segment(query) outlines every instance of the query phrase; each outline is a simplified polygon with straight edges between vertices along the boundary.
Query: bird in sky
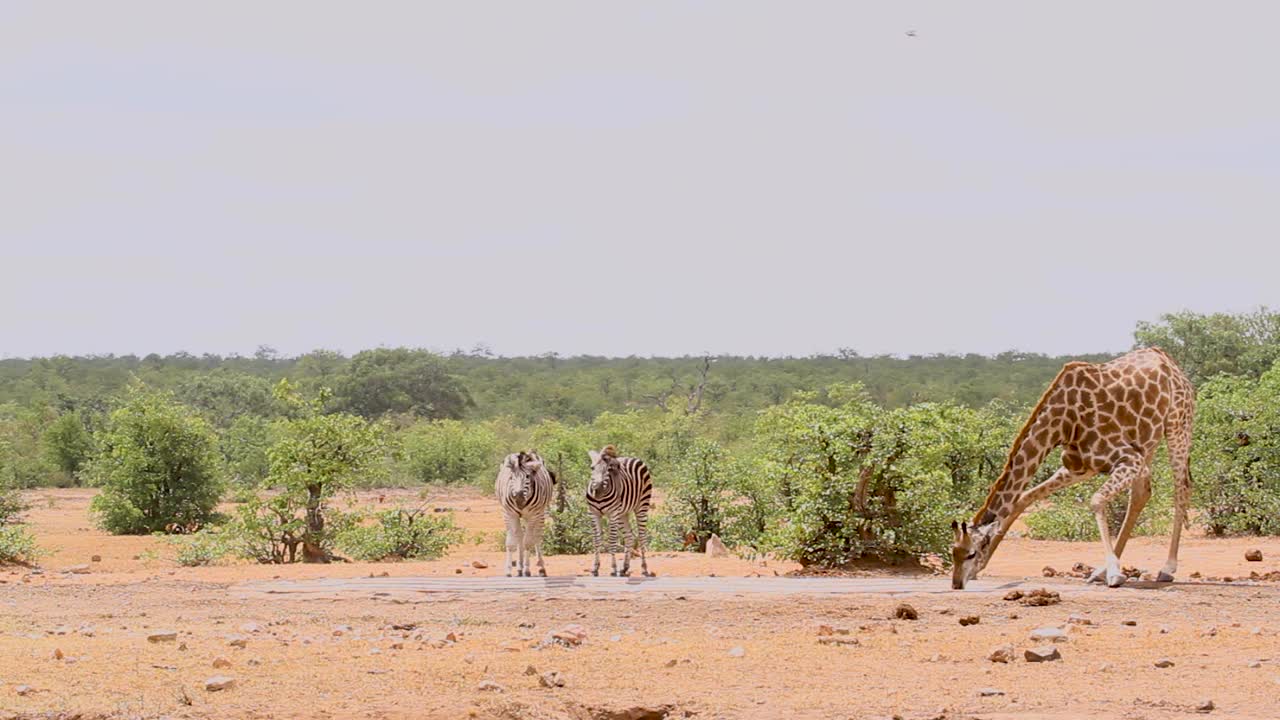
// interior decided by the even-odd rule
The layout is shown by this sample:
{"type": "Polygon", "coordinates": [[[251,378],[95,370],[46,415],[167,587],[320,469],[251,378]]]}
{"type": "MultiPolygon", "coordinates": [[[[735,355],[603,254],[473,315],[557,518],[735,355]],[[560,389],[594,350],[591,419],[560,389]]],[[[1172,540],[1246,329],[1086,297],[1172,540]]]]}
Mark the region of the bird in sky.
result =
{"type": "Polygon", "coordinates": [[[911,37],[916,37],[917,35],[916,31],[913,29],[905,31],[906,36],[911,37]]]}

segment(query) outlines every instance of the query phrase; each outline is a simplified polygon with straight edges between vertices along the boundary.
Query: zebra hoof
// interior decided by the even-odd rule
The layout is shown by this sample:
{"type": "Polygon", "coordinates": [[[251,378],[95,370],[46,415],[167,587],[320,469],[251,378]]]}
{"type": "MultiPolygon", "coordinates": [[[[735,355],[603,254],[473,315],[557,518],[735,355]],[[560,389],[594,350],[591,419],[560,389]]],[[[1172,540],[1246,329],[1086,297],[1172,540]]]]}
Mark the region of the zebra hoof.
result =
{"type": "Polygon", "coordinates": [[[598,577],[599,575],[598,571],[596,570],[592,570],[590,574],[594,577],[598,577]]]}
{"type": "Polygon", "coordinates": [[[650,577],[648,578],[656,577],[656,573],[649,571],[645,571],[641,574],[645,577],[650,577]]]}
{"type": "Polygon", "coordinates": [[[541,577],[547,577],[547,573],[544,569],[540,569],[538,575],[541,577]]]}

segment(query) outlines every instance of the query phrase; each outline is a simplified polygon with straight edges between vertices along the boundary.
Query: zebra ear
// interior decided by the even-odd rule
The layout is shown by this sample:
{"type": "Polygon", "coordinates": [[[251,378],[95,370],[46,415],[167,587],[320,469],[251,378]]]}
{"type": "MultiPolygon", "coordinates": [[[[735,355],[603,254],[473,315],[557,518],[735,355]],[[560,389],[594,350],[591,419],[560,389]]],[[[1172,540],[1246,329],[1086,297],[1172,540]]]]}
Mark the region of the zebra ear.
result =
{"type": "Polygon", "coordinates": [[[525,467],[530,470],[535,471],[539,469],[543,466],[541,459],[535,457],[531,457],[525,462],[525,467]]]}
{"type": "Polygon", "coordinates": [[[601,454],[593,449],[588,452],[591,463],[593,466],[599,462],[601,458],[601,454]]]}

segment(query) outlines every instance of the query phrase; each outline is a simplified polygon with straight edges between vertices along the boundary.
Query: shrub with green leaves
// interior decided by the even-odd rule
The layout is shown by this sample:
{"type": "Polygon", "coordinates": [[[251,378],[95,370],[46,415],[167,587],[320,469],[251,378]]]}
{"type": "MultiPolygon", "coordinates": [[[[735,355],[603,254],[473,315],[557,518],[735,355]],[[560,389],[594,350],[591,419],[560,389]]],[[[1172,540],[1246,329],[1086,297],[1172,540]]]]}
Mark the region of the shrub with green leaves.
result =
{"type": "Polygon", "coordinates": [[[57,468],[73,479],[78,477],[91,458],[95,449],[92,436],[86,427],[80,413],[75,410],[61,415],[47,426],[42,439],[47,458],[57,468]]]}
{"type": "Polygon", "coordinates": [[[185,567],[207,566],[216,564],[233,552],[232,540],[223,530],[216,528],[208,528],[188,535],[170,536],[169,541],[176,549],[175,559],[178,564],[185,567]]]}
{"type": "Polygon", "coordinates": [[[92,510],[102,528],[114,534],[143,534],[162,531],[170,524],[204,525],[213,518],[223,488],[220,459],[217,453],[216,436],[206,421],[167,395],[134,387],[124,405],[111,414],[107,427],[98,439],[101,451],[88,468],[89,477],[103,490],[92,502],[92,510]]]}
{"type": "Polygon", "coordinates": [[[491,475],[495,474],[501,451],[498,447],[496,435],[485,425],[451,420],[437,420],[416,424],[405,431],[401,439],[402,472],[416,481],[426,483],[478,483],[492,479],[491,475]]]}
{"type": "Polygon", "coordinates": [[[448,514],[431,515],[425,506],[413,509],[401,508],[379,512],[374,515],[372,524],[352,523],[335,537],[337,547],[355,560],[375,562],[389,560],[432,559],[440,557],[454,544],[462,541],[463,531],[455,526],[452,516],[448,514]]]}
{"type": "Polygon", "coordinates": [[[43,554],[33,537],[22,526],[10,524],[6,525],[0,523],[0,565],[11,564],[28,564],[34,562],[43,554]]]}

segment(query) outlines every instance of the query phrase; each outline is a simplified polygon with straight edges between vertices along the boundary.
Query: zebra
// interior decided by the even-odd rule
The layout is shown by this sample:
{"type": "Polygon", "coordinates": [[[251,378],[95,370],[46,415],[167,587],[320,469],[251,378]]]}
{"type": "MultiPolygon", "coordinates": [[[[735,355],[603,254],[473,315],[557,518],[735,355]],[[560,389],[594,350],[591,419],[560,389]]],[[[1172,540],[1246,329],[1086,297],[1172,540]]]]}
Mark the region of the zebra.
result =
{"type": "Polygon", "coordinates": [[[609,552],[613,569],[612,576],[628,576],[631,553],[627,546],[630,533],[629,513],[635,515],[637,530],[635,547],[638,551],[644,576],[653,577],[648,570],[645,552],[647,544],[647,516],[649,512],[652,493],[652,482],[649,470],[641,459],[630,457],[619,457],[611,444],[599,451],[588,451],[591,462],[591,477],[586,494],[586,500],[592,514],[594,523],[594,546],[595,556],[592,575],[598,577],[600,564],[600,548],[602,536],[602,519],[607,517],[609,522],[609,552]],[[619,573],[615,554],[619,549],[623,554],[623,565],[619,573]],[[620,530],[623,536],[623,546],[618,548],[617,537],[620,530]]]}
{"type": "Polygon", "coordinates": [[[508,578],[512,575],[512,567],[516,569],[515,576],[530,577],[531,554],[536,553],[539,576],[547,576],[541,550],[542,533],[547,510],[554,494],[555,476],[546,469],[542,459],[533,451],[508,454],[501,467],[495,483],[496,495],[503,512],[506,528],[505,563],[508,578]],[[513,550],[517,553],[518,564],[512,561],[513,550]]]}

